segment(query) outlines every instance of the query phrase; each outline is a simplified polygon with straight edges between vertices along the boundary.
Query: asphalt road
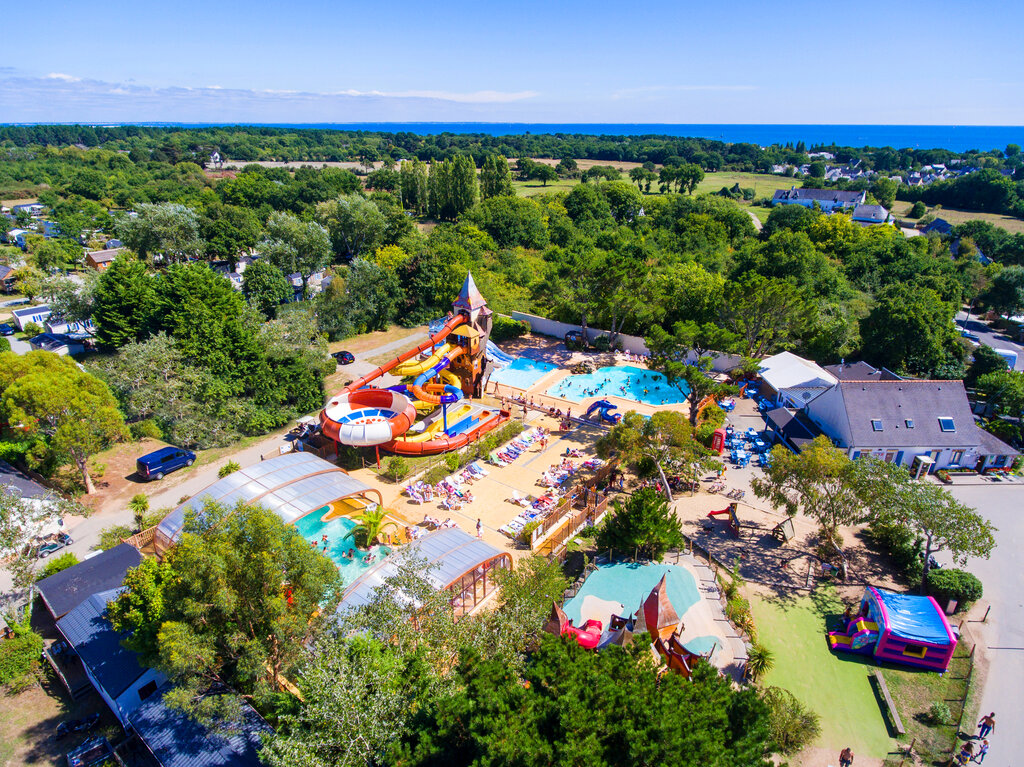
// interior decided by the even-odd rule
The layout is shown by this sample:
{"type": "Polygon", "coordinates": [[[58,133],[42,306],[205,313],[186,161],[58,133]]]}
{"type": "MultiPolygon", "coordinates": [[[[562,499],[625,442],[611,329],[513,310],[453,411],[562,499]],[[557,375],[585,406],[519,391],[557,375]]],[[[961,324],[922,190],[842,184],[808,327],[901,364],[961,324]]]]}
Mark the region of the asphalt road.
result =
{"type": "Polygon", "coordinates": [[[961,311],[955,316],[958,326],[971,332],[978,336],[980,342],[993,348],[1010,350],[1018,353],[1018,358],[1015,369],[1024,372],[1024,346],[1016,343],[1000,331],[994,330],[973,315],[971,320],[967,320],[967,312],[961,311]]]}
{"type": "MultiPolygon", "coordinates": [[[[995,711],[997,726],[990,739],[990,752],[985,761],[985,767],[1011,767],[1019,764],[1024,750],[1024,729],[1018,724],[1024,711],[1024,699],[1020,691],[1024,676],[1024,579],[1019,563],[1024,540],[1024,482],[953,486],[949,490],[961,501],[974,507],[997,527],[997,546],[989,559],[971,559],[965,567],[983,580],[986,600],[992,605],[986,624],[972,624],[971,630],[983,646],[990,664],[986,683],[981,700],[981,714],[995,711]]],[[[964,730],[976,734],[977,720],[964,723],[964,730]]],[[[951,564],[948,555],[938,555],[937,559],[944,565],[951,564]]]]}

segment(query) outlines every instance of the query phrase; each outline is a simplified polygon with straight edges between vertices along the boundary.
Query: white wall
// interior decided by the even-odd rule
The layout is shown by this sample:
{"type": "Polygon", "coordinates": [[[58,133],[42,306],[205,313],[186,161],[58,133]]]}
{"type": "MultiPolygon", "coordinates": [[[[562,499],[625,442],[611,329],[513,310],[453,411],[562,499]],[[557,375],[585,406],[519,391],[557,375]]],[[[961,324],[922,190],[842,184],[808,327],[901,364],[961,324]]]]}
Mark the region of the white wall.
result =
{"type": "Polygon", "coordinates": [[[831,439],[842,447],[850,446],[851,437],[849,425],[840,387],[835,386],[809,402],[805,410],[809,418],[831,439]]]}
{"type": "MultiPolygon", "coordinates": [[[[512,319],[528,322],[533,333],[562,339],[570,331],[582,331],[582,325],[571,324],[513,310],[510,314],[512,319]]],[[[649,356],[650,352],[644,342],[643,338],[619,333],[618,342],[627,353],[649,356]]],[[[743,361],[740,355],[715,354],[712,369],[716,372],[725,372],[739,365],[743,361]]],[[[588,341],[592,342],[601,335],[610,335],[610,332],[598,328],[588,327],[587,332],[588,341]]],[[[691,352],[686,362],[696,362],[696,355],[691,352]]]]}
{"type": "Polygon", "coordinates": [[[129,716],[141,705],[142,701],[139,695],[139,689],[152,681],[156,683],[158,689],[166,680],[166,676],[153,669],[146,669],[142,675],[126,690],[116,699],[117,708],[116,713],[123,725],[127,725],[129,716]]]}

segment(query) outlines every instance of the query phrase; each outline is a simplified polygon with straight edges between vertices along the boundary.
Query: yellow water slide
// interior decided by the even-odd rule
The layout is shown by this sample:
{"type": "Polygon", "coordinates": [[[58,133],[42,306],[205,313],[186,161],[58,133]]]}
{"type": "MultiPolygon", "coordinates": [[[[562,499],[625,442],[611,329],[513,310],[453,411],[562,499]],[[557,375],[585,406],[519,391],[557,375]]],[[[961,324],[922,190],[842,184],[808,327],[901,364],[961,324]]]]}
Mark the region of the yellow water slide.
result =
{"type": "MultiPolygon", "coordinates": [[[[399,438],[405,442],[422,442],[431,440],[443,433],[444,423],[444,419],[438,418],[433,422],[422,432],[417,434],[408,432],[399,438]]],[[[452,410],[447,417],[449,423],[452,423],[469,414],[473,407],[467,403],[452,410]]]]}
{"type": "Polygon", "coordinates": [[[438,347],[430,356],[423,360],[411,359],[392,368],[390,372],[395,375],[400,377],[417,376],[437,364],[447,352],[451,350],[452,346],[446,343],[438,347]]]}

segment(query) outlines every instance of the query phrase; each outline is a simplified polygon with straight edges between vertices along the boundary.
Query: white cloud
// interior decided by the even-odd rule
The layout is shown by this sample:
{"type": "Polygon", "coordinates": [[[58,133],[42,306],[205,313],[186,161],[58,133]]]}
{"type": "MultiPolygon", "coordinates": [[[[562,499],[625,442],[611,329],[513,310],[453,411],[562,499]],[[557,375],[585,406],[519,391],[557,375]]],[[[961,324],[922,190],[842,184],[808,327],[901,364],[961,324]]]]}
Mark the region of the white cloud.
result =
{"type": "Polygon", "coordinates": [[[82,79],[65,73],[49,73],[44,79],[57,80],[72,83],[81,81],[82,79]]]}

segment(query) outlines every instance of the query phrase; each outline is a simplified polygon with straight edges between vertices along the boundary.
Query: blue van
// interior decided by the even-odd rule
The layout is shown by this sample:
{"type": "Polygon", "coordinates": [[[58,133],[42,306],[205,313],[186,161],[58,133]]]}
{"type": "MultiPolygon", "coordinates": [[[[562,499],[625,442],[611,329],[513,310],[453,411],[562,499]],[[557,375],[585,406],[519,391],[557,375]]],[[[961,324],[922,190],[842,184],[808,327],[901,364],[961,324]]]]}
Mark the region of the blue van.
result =
{"type": "Polygon", "coordinates": [[[186,466],[191,466],[197,457],[194,452],[180,448],[168,446],[143,456],[137,459],[137,472],[140,477],[147,480],[155,479],[160,480],[168,473],[186,466]]]}

